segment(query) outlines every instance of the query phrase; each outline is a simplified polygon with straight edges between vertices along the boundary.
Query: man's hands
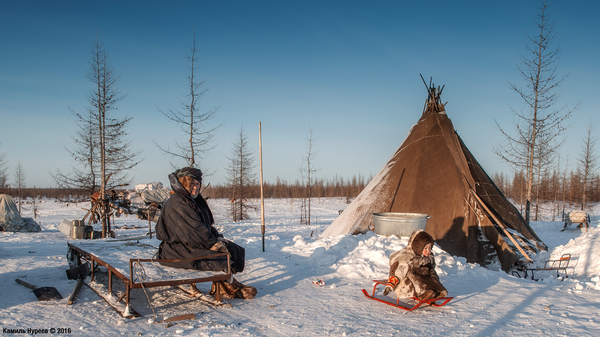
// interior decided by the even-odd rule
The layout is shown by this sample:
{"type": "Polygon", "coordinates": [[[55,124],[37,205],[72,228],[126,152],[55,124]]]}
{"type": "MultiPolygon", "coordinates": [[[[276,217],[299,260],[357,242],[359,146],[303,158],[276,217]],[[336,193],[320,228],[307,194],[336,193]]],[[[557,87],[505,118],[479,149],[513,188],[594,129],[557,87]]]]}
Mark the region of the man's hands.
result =
{"type": "Polygon", "coordinates": [[[228,251],[226,246],[223,241],[218,241],[209,249],[212,251],[224,253],[227,253],[228,251]]]}

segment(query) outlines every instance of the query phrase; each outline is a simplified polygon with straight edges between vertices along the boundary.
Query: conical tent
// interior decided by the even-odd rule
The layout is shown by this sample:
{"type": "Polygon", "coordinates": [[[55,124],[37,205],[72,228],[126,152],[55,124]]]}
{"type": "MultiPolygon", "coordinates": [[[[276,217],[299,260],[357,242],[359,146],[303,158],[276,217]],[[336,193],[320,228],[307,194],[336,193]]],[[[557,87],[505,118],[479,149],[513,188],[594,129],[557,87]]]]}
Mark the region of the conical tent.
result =
{"type": "Polygon", "coordinates": [[[529,259],[528,253],[547,249],[518,211],[505,197],[479,164],[455,131],[440,99],[441,89],[430,85],[429,94],[423,114],[404,142],[388,162],[346,209],[320,236],[326,237],[334,235],[363,233],[373,229],[372,213],[377,212],[425,213],[430,215],[426,229],[440,247],[450,254],[465,257],[470,262],[485,264],[486,249],[493,248],[505,272],[521,258],[529,259]]]}

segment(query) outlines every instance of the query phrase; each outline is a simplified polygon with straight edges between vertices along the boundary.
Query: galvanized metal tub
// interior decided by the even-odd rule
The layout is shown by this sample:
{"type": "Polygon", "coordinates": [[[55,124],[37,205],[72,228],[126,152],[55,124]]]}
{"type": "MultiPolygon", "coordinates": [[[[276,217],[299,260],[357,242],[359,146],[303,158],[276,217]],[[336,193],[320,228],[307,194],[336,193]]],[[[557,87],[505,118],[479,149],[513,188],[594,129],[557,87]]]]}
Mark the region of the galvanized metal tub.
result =
{"type": "Polygon", "coordinates": [[[387,236],[391,235],[402,236],[410,236],[413,231],[421,229],[425,230],[428,218],[430,218],[430,215],[421,213],[408,213],[386,212],[380,212],[378,213],[373,213],[374,232],[377,234],[387,236]]]}

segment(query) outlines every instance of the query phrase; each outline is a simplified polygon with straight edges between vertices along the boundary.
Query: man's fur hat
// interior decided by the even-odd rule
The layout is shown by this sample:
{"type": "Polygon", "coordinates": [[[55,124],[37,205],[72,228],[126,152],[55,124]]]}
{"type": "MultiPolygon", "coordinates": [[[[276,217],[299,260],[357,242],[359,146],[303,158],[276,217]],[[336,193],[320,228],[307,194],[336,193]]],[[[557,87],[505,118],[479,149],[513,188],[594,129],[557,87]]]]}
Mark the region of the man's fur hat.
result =
{"type": "Polygon", "coordinates": [[[193,167],[184,167],[184,168],[177,170],[173,173],[177,179],[187,176],[192,178],[198,181],[198,182],[202,182],[202,177],[203,175],[201,170],[193,167]]]}

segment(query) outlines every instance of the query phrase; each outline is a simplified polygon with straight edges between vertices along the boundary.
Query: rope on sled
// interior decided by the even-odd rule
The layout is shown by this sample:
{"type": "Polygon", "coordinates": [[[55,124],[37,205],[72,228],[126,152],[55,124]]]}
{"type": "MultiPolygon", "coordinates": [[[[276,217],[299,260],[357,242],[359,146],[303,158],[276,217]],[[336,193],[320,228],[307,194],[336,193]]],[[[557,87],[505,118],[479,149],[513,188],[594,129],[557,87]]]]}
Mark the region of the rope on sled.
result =
{"type": "MultiPolygon", "coordinates": [[[[149,305],[153,311],[154,319],[156,319],[156,313],[152,305],[147,292],[143,284],[144,281],[148,278],[145,269],[142,264],[139,258],[132,264],[133,274],[133,278],[132,283],[137,281],[141,283],[140,284],[147,298],[149,305]]],[[[157,265],[155,261],[154,261],[158,253],[158,249],[150,259],[152,264],[159,274],[157,280],[161,280],[163,276],[161,269],[157,265]]]]}
{"type": "MultiPolygon", "coordinates": [[[[133,274],[134,278],[131,282],[136,282],[137,280],[140,284],[147,298],[147,300],[153,312],[154,319],[156,319],[156,313],[152,305],[148,295],[147,291],[144,286],[143,282],[147,279],[147,275],[145,270],[139,258],[137,261],[132,264],[133,274]]],[[[156,253],[151,257],[151,262],[159,274],[158,280],[162,279],[163,274],[156,264],[154,260],[156,253]]]]}
{"type": "Polygon", "coordinates": [[[142,288],[147,298],[149,305],[153,312],[154,319],[156,319],[156,313],[154,308],[152,305],[147,292],[143,284],[143,281],[146,280],[147,276],[146,272],[139,259],[138,258],[137,262],[134,262],[132,266],[133,270],[133,275],[135,276],[133,282],[138,281],[139,281],[142,288]]]}
{"type": "MultiPolygon", "coordinates": [[[[132,267],[133,278],[132,282],[139,282],[146,296],[148,302],[153,312],[154,319],[156,319],[156,314],[155,310],[150,301],[147,291],[144,286],[143,282],[147,280],[147,275],[145,269],[142,264],[139,258],[133,262],[132,267]]],[[[161,280],[163,276],[163,273],[154,260],[157,256],[158,252],[158,248],[155,253],[150,259],[152,264],[156,270],[159,274],[159,277],[155,280],[161,280]]]]}

